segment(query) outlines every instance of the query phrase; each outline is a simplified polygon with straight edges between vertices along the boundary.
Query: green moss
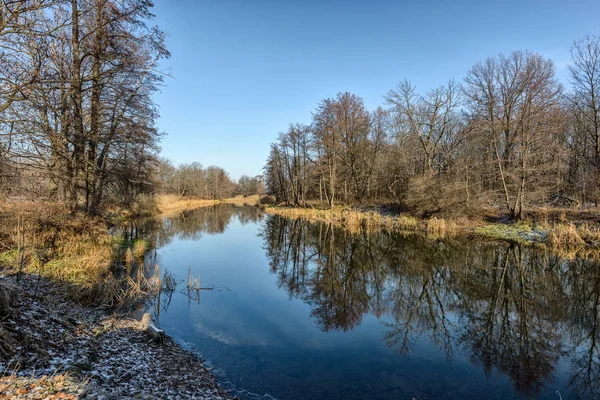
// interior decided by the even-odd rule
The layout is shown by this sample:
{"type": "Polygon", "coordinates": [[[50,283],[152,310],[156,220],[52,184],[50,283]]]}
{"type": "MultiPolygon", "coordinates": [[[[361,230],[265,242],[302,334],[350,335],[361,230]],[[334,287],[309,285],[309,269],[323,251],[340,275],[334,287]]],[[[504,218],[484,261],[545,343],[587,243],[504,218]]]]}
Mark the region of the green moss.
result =
{"type": "Polygon", "coordinates": [[[547,231],[536,229],[529,221],[524,221],[513,224],[492,224],[476,228],[475,233],[481,236],[496,239],[507,240],[527,244],[544,242],[546,241],[547,231]]]}
{"type": "Polygon", "coordinates": [[[8,266],[13,265],[16,263],[17,256],[18,252],[17,249],[10,249],[12,250],[5,251],[1,253],[0,254],[0,264],[8,266]]]}

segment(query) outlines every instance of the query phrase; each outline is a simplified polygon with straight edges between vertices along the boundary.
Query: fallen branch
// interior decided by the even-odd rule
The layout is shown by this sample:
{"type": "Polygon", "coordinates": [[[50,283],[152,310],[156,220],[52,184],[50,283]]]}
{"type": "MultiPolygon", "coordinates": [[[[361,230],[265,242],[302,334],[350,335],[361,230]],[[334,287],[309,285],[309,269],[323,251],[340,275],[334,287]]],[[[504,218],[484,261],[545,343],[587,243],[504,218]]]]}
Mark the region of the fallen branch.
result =
{"type": "Polygon", "coordinates": [[[142,318],[141,323],[142,329],[156,342],[161,342],[164,337],[164,331],[156,327],[151,321],[151,317],[149,313],[145,313],[142,318]]]}

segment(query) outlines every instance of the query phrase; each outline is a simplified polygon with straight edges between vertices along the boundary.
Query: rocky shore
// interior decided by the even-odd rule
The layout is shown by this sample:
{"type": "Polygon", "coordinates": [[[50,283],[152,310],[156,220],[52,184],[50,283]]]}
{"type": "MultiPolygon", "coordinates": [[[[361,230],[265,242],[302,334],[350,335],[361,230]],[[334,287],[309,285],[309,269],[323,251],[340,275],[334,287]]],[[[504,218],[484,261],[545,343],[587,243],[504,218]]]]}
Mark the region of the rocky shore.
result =
{"type": "Polygon", "coordinates": [[[142,328],[140,321],[79,305],[66,298],[67,289],[56,283],[40,279],[36,276],[24,276],[19,280],[14,276],[0,276],[0,283],[8,289],[3,301],[4,315],[0,322],[0,399],[228,399],[234,398],[218,387],[215,378],[196,355],[183,349],[167,336],[159,343],[152,340],[142,328]]]}

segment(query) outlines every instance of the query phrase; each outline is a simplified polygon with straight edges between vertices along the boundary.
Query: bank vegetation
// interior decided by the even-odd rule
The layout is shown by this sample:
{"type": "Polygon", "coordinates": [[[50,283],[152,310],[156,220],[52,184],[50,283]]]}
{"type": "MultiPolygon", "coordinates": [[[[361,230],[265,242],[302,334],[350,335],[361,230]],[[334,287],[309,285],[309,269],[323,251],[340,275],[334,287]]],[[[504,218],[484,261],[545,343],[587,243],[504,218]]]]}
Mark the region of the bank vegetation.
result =
{"type": "Polygon", "coordinates": [[[369,111],[359,96],[345,91],[316,105],[309,124],[293,124],[272,144],[264,172],[268,193],[276,197],[276,202],[299,207],[321,204],[333,209],[336,204],[392,204],[416,217],[466,217],[505,216],[512,220],[525,220],[538,210],[559,208],[583,210],[598,207],[600,200],[600,74],[596,66],[600,61],[600,36],[587,36],[572,44],[569,85],[567,89],[558,81],[553,61],[535,52],[520,51],[492,56],[475,64],[461,81],[451,79],[438,87],[422,90],[406,79],[385,94],[382,106],[369,111]]]}

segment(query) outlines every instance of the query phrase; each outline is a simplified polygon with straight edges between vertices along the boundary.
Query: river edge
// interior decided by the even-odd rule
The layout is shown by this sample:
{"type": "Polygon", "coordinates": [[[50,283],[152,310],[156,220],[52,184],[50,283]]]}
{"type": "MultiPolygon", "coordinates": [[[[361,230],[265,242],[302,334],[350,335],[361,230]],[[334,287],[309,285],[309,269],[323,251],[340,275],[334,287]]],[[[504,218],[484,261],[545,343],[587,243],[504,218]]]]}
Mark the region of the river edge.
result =
{"type": "MultiPolygon", "coordinates": [[[[162,344],[152,343],[141,328],[139,321],[81,305],[70,300],[68,285],[40,279],[35,274],[23,275],[19,283],[14,275],[0,275],[0,283],[7,283],[17,291],[15,307],[18,313],[1,322],[18,335],[29,336],[29,342],[36,345],[21,346],[16,357],[9,361],[10,366],[1,363],[0,398],[96,398],[101,399],[130,397],[143,398],[174,398],[229,399],[233,397],[218,387],[215,377],[196,354],[188,352],[179,346],[168,336],[162,344]],[[12,373],[18,361],[18,373],[12,373]]],[[[412,232],[425,233],[435,238],[436,231],[431,231],[424,220],[415,220],[419,227],[412,232]]],[[[367,227],[375,228],[373,221],[389,216],[379,215],[372,210],[365,210],[373,219],[367,227]]],[[[335,223],[351,230],[354,225],[348,225],[353,219],[346,220],[338,219],[335,223]]],[[[362,220],[358,218],[360,230],[366,227],[362,220]]],[[[273,214],[273,207],[267,207],[266,212],[273,214]]],[[[0,342],[7,339],[0,336],[0,342]]],[[[469,229],[479,229],[470,225],[469,229]]],[[[217,204],[204,204],[210,207],[217,204]]],[[[446,237],[454,234],[444,233],[446,237]]],[[[298,216],[310,220],[316,219],[298,216]]]]}
{"type": "Polygon", "coordinates": [[[142,328],[140,321],[99,309],[83,306],[68,299],[66,286],[31,274],[18,277],[14,275],[0,275],[0,280],[10,291],[12,311],[3,322],[4,331],[10,334],[0,339],[15,341],[17,351],[8,362],[0,362],[0,399],[105,399],[128,398],[155,399],[231,399],[235,398],[219,387],[216,378],[205,365],[198,355],[182,348],[167,334],[159,344],[151,340],[142,328]]]}
{"type": "MultiPolygon", "coordinates": [[[[234,399],[238,398],[219,385],[216,377],[204,364],[200,354],[185,349],[165,333],[160,343],[153,342],[138,320],[130,318],[131,313],[118,314],[110,307],[100,308],[88,299],[81,303],[74,294],[79,289],[76,282],[41,277],[35,272],[26,267],[19,276],[14,266],[4,258],[0,263],[0,374],[0,399],[115,399],[120,398],[165,399],[234,399]]],[[[211,201],[194,199],[176,204],[170,212],[174,214],[222,204],[248,205],[257,203],[258,195],[250,198],[243,197],[211,201]]],[[[162,218],[171,214],[160,210],[151,217],[162,218]]],[[[62,215],[61,210],[52,210],[47,214],[62,215]]],[[[3,216],[18,214],[10,208],[3,216]]],[[[93,223],[95,227],[103,231],[100,224],[93,223]]],[[[32,207],[25,207],[28,213],[32,207]]]]}
{"type": "Polygon", "coordinates": [[[481,219],[465,218],[452,218],[448,219],[433,217],[428,219],[415,217],[408,214],[389,212],[384,208],[375,206],[365,207],[340,206],[333,209],[303,208],[278,205],[269,205],[264,208],[266,213],[294,219],[303,219],[315,222],[330,223],[353,233],[364,231],[384,231],[406,234],[418,234],[431,239],[449,239],[461,237],[472,240],[486,240],[512,242],[533,246],[546,246],[559,255],[569,258],[577,256],[585,257],[600,258],[600,213],[593,218],[588,217],[584,220],[570,219],[559,221],[554,221],[545,216],[544,220],[506,221],[491,222],[481,219]]]}

